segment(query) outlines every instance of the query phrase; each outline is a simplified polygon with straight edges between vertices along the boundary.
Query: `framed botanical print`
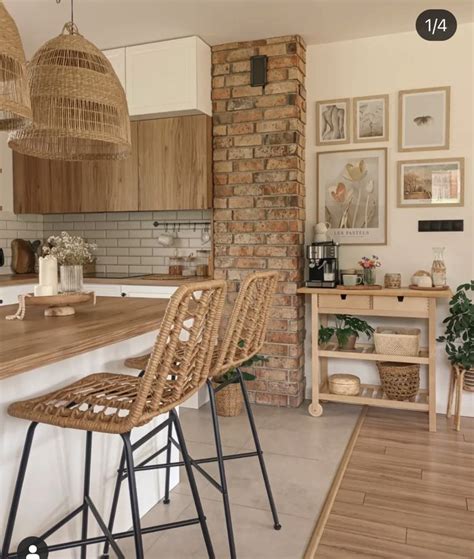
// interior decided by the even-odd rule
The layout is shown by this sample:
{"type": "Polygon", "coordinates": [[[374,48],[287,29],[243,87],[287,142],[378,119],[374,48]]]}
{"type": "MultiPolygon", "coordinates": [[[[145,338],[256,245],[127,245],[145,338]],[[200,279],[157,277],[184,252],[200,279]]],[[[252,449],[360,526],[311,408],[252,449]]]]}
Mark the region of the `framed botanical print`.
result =
{"type": "Polygon", "coordinates": [[[451,206],[462,206],[464,202],[464,158],[447,158],[443,159],[434,159],[403,161],[398,161],[398,207],[428,207],[451,206]]]}
{"type": "Polygon", "coordinates": [[[317,153],[317,221],[329,223],[331,235],[334,241],[344,244],[365,245],[386,244],[387,240],[387,148],[377,148],[321,152],[317,153]]]}
{"type": "Polygon", "coordinates": [[[316,140],[316,144],[320,146],[326,145],[347,144],[350,140],[350,98],[338,99],[319,101],[316,102],[316,125],[317,131],[316,140]]]}
{"type": "Polygon", "coordinates": [[[357,143],[369,142],[388,141],[389,137],[389,96],[386,94],[353,98],[352,102],[353,110],[353,141],[357,143]]]}
{"type": "Polygon", "coordinates": [[[399,91],[399,152],[449,149],[450,121],[450,86],[441,87],[399,91]]]}

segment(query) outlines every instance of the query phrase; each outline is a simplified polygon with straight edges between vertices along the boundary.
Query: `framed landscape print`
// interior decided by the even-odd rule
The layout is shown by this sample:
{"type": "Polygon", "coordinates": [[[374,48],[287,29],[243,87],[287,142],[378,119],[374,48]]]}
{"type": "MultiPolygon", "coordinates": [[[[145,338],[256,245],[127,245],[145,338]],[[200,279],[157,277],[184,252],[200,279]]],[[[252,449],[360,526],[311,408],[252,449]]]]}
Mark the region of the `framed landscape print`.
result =
{"type": "Polygon", "coordinates": [[[387,228],[387,148],[378,148],[320,152],[317,155],[317,222],[328,222],[330,226],[330,234],[336,243],[361,245],[366,244],[386,244],[387,228]]]}
{"type": "Polygon", "coordinates": [[[388,117],[389,95],[374,95],[376,96],[357,97],[353,99],[353,141],[357,143],[367,142],[388,141],[389,137],[389,119],[388,117]]]}
{"type": "Polygon", "coordinates": [[[350,140],[350,98],[338,99],[319,101],[316,102],[316,126],[317,130],[316,139],[316,144],[320,146],[326,145],[347,144],[350,140]]]}
{"type": "Polygon", "coordinates": [[[420,151],[449,149],[450,115],[450,87],[441,87],[401,91],[399,93],[399,151],[420,151]]]}
{"type": "Polygon", "coordinates": [[[403,161],[398,161],[398,207],[405,207],[462,206],[464,193],[464,158],[448,158],[442,159],[403,161]]]}

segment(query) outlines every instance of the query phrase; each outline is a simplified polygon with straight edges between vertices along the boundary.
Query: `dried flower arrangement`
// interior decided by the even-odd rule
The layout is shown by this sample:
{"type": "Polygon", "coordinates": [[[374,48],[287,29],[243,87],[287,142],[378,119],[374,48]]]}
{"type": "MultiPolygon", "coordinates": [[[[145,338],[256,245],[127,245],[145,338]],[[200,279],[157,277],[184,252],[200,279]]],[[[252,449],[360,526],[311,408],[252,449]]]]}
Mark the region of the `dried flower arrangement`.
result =
{"type": "Polygon", "coordinates": [[[82,237],[76,236],[72,236],[66,232],[61,232],[60,236],[50,236],[47,240],[47,245],[43,247],[43,255],[52,255],[56,257],[59,265],[67,266],[78,265],[83,265],[91,262],[95,259],[93,254],[97,247],[96,243],[87,243],[82,237]]]}
{"type": "Polygon", "coordinates": [[[365,256],[358,262],[361,267],[365,269],[374,269],[380,267],[381,267],[381,263],[377,255],[372,255],[371,259],[365,256]]]}

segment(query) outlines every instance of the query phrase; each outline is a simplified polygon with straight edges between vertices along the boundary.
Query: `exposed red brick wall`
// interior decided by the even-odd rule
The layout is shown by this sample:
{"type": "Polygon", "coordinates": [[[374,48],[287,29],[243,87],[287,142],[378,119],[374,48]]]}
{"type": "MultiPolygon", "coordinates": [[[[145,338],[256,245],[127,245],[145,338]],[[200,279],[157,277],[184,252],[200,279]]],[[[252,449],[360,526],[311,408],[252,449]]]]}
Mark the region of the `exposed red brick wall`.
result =
{"type": "Polygon", "coordinates": [[[304,265],[305,182],[304,177],[305,129],[305,44],[297,35],[248,42],[219,45],[212,48],[214,144],[214,204],[215,276],[230,281],[229,303],[234,301],[240,280],[253,270],[278,270],[280,278],[278,292],[275,298],[263,353],[270,358],[267,364],[256,369],[257,380],[248,384],[252,399],[258,403],[298,407],[304,398],[304,307],[302,298],[296,295],[296,289],[302,284],[304,265]],[[268,54],[268,83],[265,88],[250,86],[250,57],[257,54],[268,54]]]}

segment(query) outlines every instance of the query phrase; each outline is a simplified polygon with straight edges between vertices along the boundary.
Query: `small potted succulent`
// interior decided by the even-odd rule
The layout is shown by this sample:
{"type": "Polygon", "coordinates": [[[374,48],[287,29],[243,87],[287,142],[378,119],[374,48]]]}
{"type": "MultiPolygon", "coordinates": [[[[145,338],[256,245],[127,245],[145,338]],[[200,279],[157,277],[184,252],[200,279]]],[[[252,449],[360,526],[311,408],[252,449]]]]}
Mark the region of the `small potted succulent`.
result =
{"type": "Polygon", "coordinates": [[[444,319],[443,323],[445,326],[445,334],[437,338],[437,342],[445,342],[445,347],[448,358],[453,367],[464,372],[464,384],[463,388],[470,391],[474,391],[474,305],[469,292],[474,292],[474,280],[470,280],[472,282],[459,285],[455,293],[449,303],[449,315],[444,319]]]}
{"type": "Polygon", "coordinates": [[[325,326],[321,326],[319,330],[319,343],[322,344],[329,342],[335,335],[339,349],[349,351],[354,349],[357,340],[360,334],[364,334],[370,338],[374,332],[374,328],[367,323],[366,321],[350,315],[336,315],[335,327],[325,326]]]}
{"type": "MultiPolygon", "coordinates": [[[[237,416],[241,413],[243,404],[243,397],[238,378],[237,378],[216,393],[216,406],[218,415],[226,417],[237,416]]],[[[212,380],[215,387],[224,382],[234,377],[237,371],[234,367],[222,375],[212,380]]],[[[255,355],[241,365],[241,369],[260,363],[267,362],[269,359],[261,355],[255,355]]],[[[255,375],[251,373],[242,371],[244,381],[252,381],[256,379],[255,375]]],[[[242,339],[238,346],[243,347],[244,343],[242,339]]]]}
{"type": "Polygon", "coordinates": [[[359,264],[363,270],[363,283],[366,285],[374,285],[376,282],[376,268],[380,267],[381,263],[377,255],[372,255],[371,258],[365,256],[360,259],[359,264]]]}

